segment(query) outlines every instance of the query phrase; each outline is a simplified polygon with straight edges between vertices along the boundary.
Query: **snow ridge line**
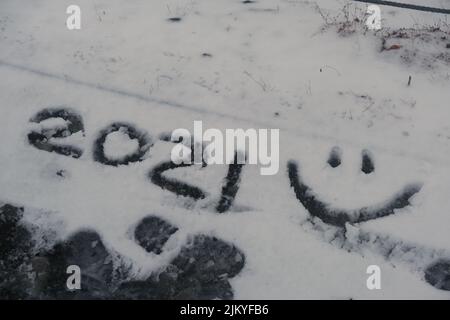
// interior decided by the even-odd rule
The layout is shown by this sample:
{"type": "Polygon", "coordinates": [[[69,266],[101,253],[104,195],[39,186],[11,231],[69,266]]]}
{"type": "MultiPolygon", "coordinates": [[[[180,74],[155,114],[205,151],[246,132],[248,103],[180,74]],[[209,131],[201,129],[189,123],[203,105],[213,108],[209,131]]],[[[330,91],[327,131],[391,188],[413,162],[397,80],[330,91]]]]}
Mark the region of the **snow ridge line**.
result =
{"type": "MultiPolygon", "coordinates": [[[[134,99],[147,103],[155,103],[173,108],[187,110],[199,114],[206,114],[225,118],[243,123],[259,126],[262,128],[275,128],[273,124],[220,112],[207,110],[197,107],[183,104],[173,101],[148,97],[142,94],[108,86],[77,79],[65,74],[57,74],[41,70],[31,67],[8,62],[0,59],[0,67],[5,67],[14,70],[36,75],[46,78],[64,82],[93,90],[97,90],[127,98],[134,99]]],[[[441,157],[436,155],[432,157],[416,152],[412,152],[408,150],[403,150],[390,148],[383,145],[377,145],[373,144],[372,149],[377,151],[404,158],[410,158],[444,167],[450,168],[450,162],[445,156],[441,157]]],[[[318,133],[298,128],[294,132],[292,129],[281,126],[277,126],[276,128],[297,137],[322,140],[330,142],[334,144],[338,141],[353,147],[360,148],[365,146],[360,142],[342,138],[337,140],[335,136],[318,133]]]]}
{"type": "Polygon", "coordinates": [[[397,2],[381,0],[352,0],[358,2],[377,4],[380,5],[390,6],[407,9],[422,11],[429,12],[446,14],[450,14],[450,9],[439,8],[424,6],[405,3],[401,3],[397,2]]]}
{"type": "Polygon", "coordinates": [[[259,124],[265,126],[272,127],[269,124],[241,117],[239,117],[225,113],[214,111],[207,111],[201,108],[187,105],[172,101],[149,97],[138,93],[99,84],[77,79],[65,74],[57,74],[41,70],[31,67],[16,64],[0,60],[0,66],[2,66],[17,70],[51,79],[65,82],[88,88],[138,100],[149,103],[155,103],[179,109],[183,109],[202,114],[208,114],[248,123],[259,124]]]}

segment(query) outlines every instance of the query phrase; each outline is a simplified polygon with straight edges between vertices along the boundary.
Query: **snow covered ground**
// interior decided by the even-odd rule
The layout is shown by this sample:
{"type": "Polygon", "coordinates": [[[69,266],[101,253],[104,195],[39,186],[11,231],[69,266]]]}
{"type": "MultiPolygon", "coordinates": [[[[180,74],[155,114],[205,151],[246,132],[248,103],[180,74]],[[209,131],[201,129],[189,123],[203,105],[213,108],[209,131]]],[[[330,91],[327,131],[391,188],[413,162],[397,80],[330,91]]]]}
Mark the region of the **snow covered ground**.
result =
{"type": "MultiPolygon", "coordinates": [[[[34,227],[33,234],[42,248],[65,239],[75,232],[88,228],[97,232],[108,250],[114,253],[114,266],[125,264],[131,268],[123,280],[141,280],[158,273],[179,254],[194,235],[203,234],[236,246],[245,257],[242,270],[230,279],[234,298],[241,299],[446,299],[450,298],[450,263],[431,272],[447,275],[445,291],[430,285],[430,264],[450,260],[450,16],[381,6],[383,28],[376,32],[364,28],[366,5],[349,1],[258,0],[248,3],[236,0],[147,1],[91,0],[39,0],[31,1],[1,0],[0,5],[0,202],[25,208],[23,220],[34,227]],[[198,201],[172,193],[151,182],[150,171],[170,158],[171,143],[160,140],[159,136],[176,128],[192,129],[194,120],[202,120],[204,128],[280,128],[280,170],[276,176],[260,176],[258,166],[244,165],[236,200],[228,212],[220,213],[215,209],[228,168],[224,165],[181,167],[163,175],[200,187],[208,195],[198,201]],[[388,216],[359,223],[335,225],[311,217],[311,211],[299,202],[288,173],[288,163],[296,163],[300,179],[320,201],[346,212],[362,207],[383,205],[410,184],[421,189],[409,199],[411,204],[388,216]],[[105,165],[95,159],[96,142],[103,129],[116,122],[132,124],[150,140],[142,161],[116,166],[105,165]],[[37,123],[35,115],[50,108],[65,108],[80,116],[83,129],[68,137],[53,139],[52,143],[76,146],[81,155],[77,158],[39,149],[30,144],[29,133],[65,125],[63,119],[51,119],[37,123]],[[134,231],[138,222],[150,215],[160,217],[177,228],[159,254],[145,250],[136,241],[134,231]],[[66,8],[75,3],[82,9],[82,30],[66,30],[66,8]],[[369,290],[366,285],[368,265],[378,265],[382,271],[381,290],[369,290]],[[369,174],[361,172],[362,150],[367,150],[375,170],[369,174]],[[341,164],[334,169],[326,163],[334,147],[341,155],[341,164]]],[[[105,154],[117,159],[140,148],[136,140],[128,141],[118,131],[105,140],[105,154]]],[[[450,8],[449,0],[433,0],[426,5],[450,8]]]]}

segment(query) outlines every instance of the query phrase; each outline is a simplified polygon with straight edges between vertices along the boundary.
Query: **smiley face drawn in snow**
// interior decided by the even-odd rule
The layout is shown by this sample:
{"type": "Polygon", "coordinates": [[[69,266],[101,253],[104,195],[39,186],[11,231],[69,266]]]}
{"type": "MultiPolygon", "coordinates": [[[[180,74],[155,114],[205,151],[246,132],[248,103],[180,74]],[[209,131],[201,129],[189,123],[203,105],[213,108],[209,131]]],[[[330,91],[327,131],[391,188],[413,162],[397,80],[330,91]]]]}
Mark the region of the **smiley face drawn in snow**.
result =
{"type": "MultiPolygon", "coordinates": [[[[396,209],[401,209],[410,205],[410,198],[414,195],[419,192],[421,188],[421,184],[409,184],[404,189],[382,204],[370,206],[349,210],[333,208],[332,206],[319,198],[316,192],[301,179],[299,166],[296,162],[291,160],[287,164],[290,183],[294,190],[296,197],[312,216],[320,219],[327,224],[339,227],[344,227],[346,223],[354,224],[380,218],[394,214],[396,209]]],[[[366,150],[362,150],[362,160],[361,171],[368,175],[373,172],[375,168],[370,152],[366,150]]],[[[339,148],[334,147],[331,152],[327,163],[334,169],[341,164],[341,152],[339,148]]]]}
{"type": "MultiPolygon", "coordinates": [[[[410,205],[410,199],[421,190],[421,184],[409,184],[401,191],[396,194],[390,199],[382,204],[364,207],[358,209],[348,210],[334,208],[329,204],[318,198],[317,193],[301,179],[299,172],[299,167],[296,162],[291,160],[287,166],[290,183],[294,190],[296,197],[309,213],[312,216],[318,218],[325,223],[340,230],[336,235],[341,241],[341,247],[344,247],[347,240],[346,235],[346,223],[355,224],[384,217],[395,214],[395,210],[405,208],[410,205]]],[[[396,251],[399,255],[417,255],[422,257],[429,256],[423,261],[419,260],[418,264],[414,266],[417,270],[421,270],[423,274],[423,279],[431,285],[438,289],[450,291],[450,259],[446,256],[440,256],[431,249],[415,244],[406,244],[402,242],[398,243],[387,236],[385,236],[363,232],[359,236],[358,241],[362,247],[368,240],[371,249],[373,249],[384,256],[389,261],[396,251]],[[370,244],[372,236],[375,242],[370,244]]],[[[369,151],[363,149],[362,154],[361,171],[365,174],[371,174],[376,169],[369,151]]],[[[335,146],[331,151],[327,162],[330,167],[335,168],[341,164],[341,149],[335,146]]]]}
{"type": "MultiPolygon", "coordinates": [[[[319,198],[313,190],[301,180],[298,163],[289,160],[288,165],[289,180],[298,199],[311,215],[320,219],[329,225],[343,229],[347,223],[353,224],[383,217],[394,214],[396,209],[406,208],[410,204],[410,198],[421,190],[421,185],[415,184],[408,185],[383,204],[352,210],[336,209],[319,198]]],[[[129,124],[118,122],[109,126],[101,132],[94,144],[94,150],[93,160],[108,166],[118,166],[143,161],[153,144],[152,138],[142,131],[129,124]],[[109,159],[103,148],[107,135],[118,131],[122,132],[130,138],[138,141],[138,148],[131,154],[122,159],[109,159]]],[[[30,120],[36,125],[34,130],[28,135],[29,143],[35,147],[41,150],[75,158],[79,158],[83,153],[82,149],[70,144],[63,145],[53,140],[63,139],[75,133],[81,133],[84,138],[84,128],[81,116],[74,111],[60,106],[61,108],[45,109],[30,120]],[[51,128],[44,127],[38,128],[41,122],[58,118],[65,120],[65,125],[60,124],[51,128]]],[[[176,165],[170,162],[164,162],[157,165],[149,171],[148,177],[151,182],[166,191],[196,200],[205,198],[207,194],[202,189],[177,179],[165,177],[165,171],[176,169],[187,165],[176,165]]],[[[229,166],[228,173],[224,180],[221,196],[216,208],[216,212],[221,213],[229,210],[239,189],[240,179],[243,165],[236,164],[229,166]]],[[[154,218],[148,220],[144,220],[140,226],[155,224],[164,234],[155,234],[150,230],[144,238],[135,237],[139,245],[148,251],[157,254],[163,249],[163,245],[173,232],[177,232],[175,226],[160,229],[161,221],[154,218]]],[[[450,279],[449,262],[445,260],[440,260],[424,269],[427,282],[438,288],[448,290],[450,279]]],[[[133,281],[124,285],[116,294],[120,293],[127,297],[135,294],[140,295],[142,290],[159,287],[151,278],[144,281],[133,281]]],[[[214,254],[222,252],[224,247],[231,248],[230,251],[233,255],[237,249],[233,249],[232,244],[225,244],[219,240],[199,235],[194,241],[194,247],[200,248],[214,246],[218,248],[207,249],[214,254]]],[[[194,297],[211,297],[232,298],[232,291],[227,281],[223,282],[217,280],[214,285],[218,289],[210,288],[207,295],[204,291],[193,294],[194,297]]],[[[370,174],[375,171],[375,166],[370,153],[365,149],[362,153],[361,171],[365,174],[370,174]]],[[[328,160],[329,167],[336,168],[341,164],[341,150],[333,147],[328,160]]],[[[185,286],[175,281],[171,286],[174,292],[185,286]]],[[[188,256],[196,256],[198,250],[186,250],[182,253],[189,253],[188,256]]],[[[104,290],[107,297],[111,298],[110,287],[104,290]]],[[[201,276],[198,280],[202,288],[205,281],[201,276]]],[[[167,293],[159,292],[154,296],[159,298],[167,293]]],[[[169,142],[166,137],[160,137],[160,141],[169,142]]],[[[239,262],[237,266],[240,271],[244,263],[239,262]]],[[[199,275],[204,266],[198,264],[199,275]]],[[[234,271],[229,271],[230,277],[237,273],[234,271]]],[[[89,239],[90,233],[82,233],[89,239]]],[[[179,268],[180,272],[184,272],[184,266],[179,268]]],[[[219,280],[215,272],[212,277],[219,280]]],[[[171,264],[178,265],[177,259],[171,264]]],[[[221,255],[217,254],[216,258],[220,260],[221,255]]],[[[198,283],[193,286],[198,288],[198,283]]]]}

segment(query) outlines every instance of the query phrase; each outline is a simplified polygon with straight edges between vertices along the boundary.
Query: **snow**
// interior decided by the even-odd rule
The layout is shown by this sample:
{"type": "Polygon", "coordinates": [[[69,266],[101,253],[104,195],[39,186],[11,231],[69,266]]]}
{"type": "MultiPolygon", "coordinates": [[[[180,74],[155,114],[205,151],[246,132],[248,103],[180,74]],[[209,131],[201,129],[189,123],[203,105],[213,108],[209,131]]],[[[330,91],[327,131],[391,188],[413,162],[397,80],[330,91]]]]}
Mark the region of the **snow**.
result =
{"type": "Polygon", "coordinates": [[[110,159],[117,160],[123,159],[126,155],[134,153],[139,150],[139,145],[137,139],[130,139],[128,135],[123,130],[119,129],[119,131],[113,132],[108,135],[104,144],[104,148],[105,156],[110,159]]]}
{"type": "MultiPolygon", "coordinates": [[[[26,207],[26,220],[53,235],[50,239],[63,238],[81,228],[93,228],[100,233],[106,245],[132,264],[134,276],[142,278],[168,263],[178,252],[190,234],[205,233],[235,244],[247,256],[244,270],[231,281],[237,299],[381,299],[449,299],[449,293],[430,286],[423,280],[423,269],[437,257],[450,257],[450,201],[448,194],[450,179],[450,110],[450,61],[431,57],[449,53],[450,36],[447,16],[382,7],[384,29],[375,34],[351,19],[364,13],[366,5],[347,1],[325,1],[261,0],[251,4],[231,0],[160,1],[76,0],[82,11],[82,31],[67,31],[65,10],[73,1],[39,0],[24,5],[12,0],[0,2],[0,111],[0,201],[26,207]],[[235,205],[226,215],[213,212],[228,168],[222,165],[176,169],[164,175],[200,186],[209,195],[198,203],[175,195],[151,183],[147,175],[157,164],[169,160],[172,143],[156,140],[160,134],[178,128],[193,129],[193,121],[202,119],[205,128],[280,128],[280,172],[274,176],[261,176],[258,166],[245,165],[235,205]],[[333,207],[352,209],[382,203],[411,182],[424,184],[420,192],[412,198],[412,205],[390,216],[345,228],[349,238],[339,238],[337,229],[311,220],[308,213],[297,200],[288,180],[286,162],[292,159],[300,163],[303,180],[333,207]],[[114,122],[130,123],[149,134],[154,144],[143,161],[116,167],[93,161],[94,143],[102,129],[114,122]],[[55,106],[68,106],[82,116],[85,131],[57,142],[75,145],[84,151],[78,160],[36,149],[27,142],[27,134],[40,126],[65,125],[60,119],[37,125],[29,121],[38,111],[55,106]],[[131,232],[140,220],[149,215],[158,215],[179,228],[160,255],[149,254],[135,243],[131,232]],[[373,263],[382,269],[382,290],[366,289],[366,268],[373,263]],[[417,247],[414,257],[396,253],[386,259],[381,252],[390,245],[417,247]],[[361,172],[361,152],[366,148],[373,156],[375,171],[368,175],[361,172]],[[396,39],[389,32],[398,28],[412,28],[424,36],[396,39]],[[337,145],[342,153],[342,165],[332,169],[327,163],[331,149],[337,145]],[[353,32],[339,33],[347,8],[353,32]],[[387,46],[401,44],[400,50],[381,50],[385,37],[387,46]],[[428,27],[439,25],[445,32],[430,32],[428,27]],[[368,235],[368,241],[360,242],[361,234],[368,235]],[[166,20],[180,16],[179,23],[166,20]],[[64,177],[57,175],[63,169],[64,177]]],[[[117,160],[139,148],[137,141],[118,131],[107,136],[104,154],[117,160]]],[[[426,4],[450,8],[450,1],[435,0],[426,4]]]]}

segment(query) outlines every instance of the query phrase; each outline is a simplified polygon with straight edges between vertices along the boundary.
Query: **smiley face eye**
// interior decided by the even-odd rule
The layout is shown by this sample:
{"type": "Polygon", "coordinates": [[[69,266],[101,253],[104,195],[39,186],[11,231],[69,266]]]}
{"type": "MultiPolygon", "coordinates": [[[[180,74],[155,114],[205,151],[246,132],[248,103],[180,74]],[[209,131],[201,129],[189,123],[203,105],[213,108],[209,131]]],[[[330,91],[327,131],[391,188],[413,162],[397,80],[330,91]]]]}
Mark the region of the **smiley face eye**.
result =
{"type": "Polygon", "coordinates": [[[327,162],[332,168],[334,168],[338,167],[341,163],[341,158],[342,152],[340,148],[336,146],[332,148],[332,149],[330,152],[329,158],[327,162]]]}
{"type": "Polygon", "coordinates": [[[362,162],[361,171],[365,173],[365,174],[369,174],[373,172],[375,169],[374,164],[372,159],[373,157],[369,150],[368,152],[366,149],[362,151],[362,162]]]}
{"type": "MultiPolygon", "coordinates": [[[[372,154],[369,150],[365,149],[361,151],[362,160],[361,167],[361,171],[367,174],[374,172],[375,168],[372,154]]],[[[340,147],[336,146],[335,146],[331,149],[330,154],[327,163],[333,168],[337,168],[342,162],[342,151],[340,147]]]]}

